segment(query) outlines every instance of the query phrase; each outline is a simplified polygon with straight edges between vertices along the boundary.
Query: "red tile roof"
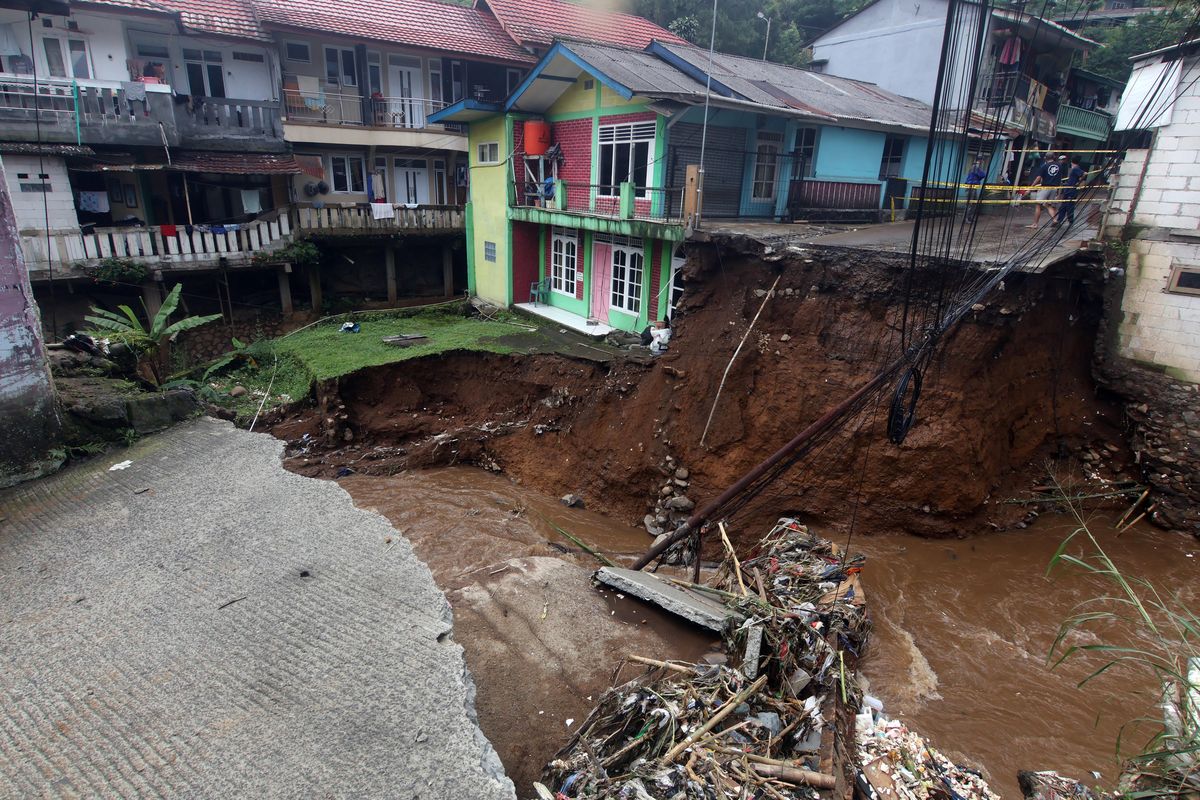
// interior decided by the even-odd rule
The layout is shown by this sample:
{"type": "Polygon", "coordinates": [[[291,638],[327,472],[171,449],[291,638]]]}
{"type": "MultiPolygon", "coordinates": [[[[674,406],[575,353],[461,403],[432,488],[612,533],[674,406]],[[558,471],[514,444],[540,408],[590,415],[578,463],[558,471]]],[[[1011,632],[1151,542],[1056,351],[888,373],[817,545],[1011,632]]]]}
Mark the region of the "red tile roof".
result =
{"type": "Polygon", "coordinates": [[[185,28],[197,32],[264,41],[270,40],[259,26],[249,0],[85,0],[90,5],[114,6],[136,10],[165,13],[179,18],[185,28]]]}
{"type": "Polygon", "coordinates": [[[293,154],[267,154],[223,153],[207,151],[181,151],[174,154],[169,169],[180,171],[226,174],[297,174],[303,171],[293,154]]]}
{"type": "Polygon", "coordinates": [[[487,7],[494,13],[507,32],[522,45],[545,47],[560,38],[644,48],[654,39],[671,44],[688,44],[683,39],[644,18],[628,14],[603,11],[563,0],[476,0],[476,8],[487,7]]]}
{"type": "Polygon", "coordinates": [[[323,3],[312,0],[253,0],[260,19],[265,24],[321,31],[359,38],[510,61],[530,63],[534,59],[514,42],[492,15],[472,8],[429,0],[327,0],[323,3]]]}

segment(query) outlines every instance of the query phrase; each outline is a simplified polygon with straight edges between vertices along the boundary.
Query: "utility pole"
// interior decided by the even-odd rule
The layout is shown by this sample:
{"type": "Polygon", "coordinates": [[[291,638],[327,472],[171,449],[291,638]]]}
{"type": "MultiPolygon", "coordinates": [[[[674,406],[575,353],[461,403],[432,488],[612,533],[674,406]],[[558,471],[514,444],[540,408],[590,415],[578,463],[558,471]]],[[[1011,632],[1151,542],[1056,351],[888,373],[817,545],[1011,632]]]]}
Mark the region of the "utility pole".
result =
{"type": "Polygon", "coordinates": [[[765,62],[767,58],[769,43],[770,32],[772,19],[764,14],[761,10],[756,15],[758,19],[766,21],[767,25],[762,60],[765,62]]]}

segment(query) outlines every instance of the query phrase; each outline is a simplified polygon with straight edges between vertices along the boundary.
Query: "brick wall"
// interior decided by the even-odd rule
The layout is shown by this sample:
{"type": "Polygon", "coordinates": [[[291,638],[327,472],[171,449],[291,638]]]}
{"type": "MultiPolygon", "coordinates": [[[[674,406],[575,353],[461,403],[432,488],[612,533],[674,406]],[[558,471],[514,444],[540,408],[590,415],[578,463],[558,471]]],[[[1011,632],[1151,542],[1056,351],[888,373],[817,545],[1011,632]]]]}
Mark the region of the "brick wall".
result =
{"type": "Polygon", "coordinates": [[[661,287],[662,257],[663,242],[656,240],[650,240],[651,255],[650,264],[650,285],[649,304],[647,310],[647,318],[651,323],[659,317],[659,292],[661,287]]]}
{"type": "Polygon", "coordinates": [[[560,166],[560,177],[570,185],[585,186],[591,184],[592,147],[592,121],[588,119],[553,122],[552,129],[553,141],[559,144],[564,155],[564,160],[560,166]]]}

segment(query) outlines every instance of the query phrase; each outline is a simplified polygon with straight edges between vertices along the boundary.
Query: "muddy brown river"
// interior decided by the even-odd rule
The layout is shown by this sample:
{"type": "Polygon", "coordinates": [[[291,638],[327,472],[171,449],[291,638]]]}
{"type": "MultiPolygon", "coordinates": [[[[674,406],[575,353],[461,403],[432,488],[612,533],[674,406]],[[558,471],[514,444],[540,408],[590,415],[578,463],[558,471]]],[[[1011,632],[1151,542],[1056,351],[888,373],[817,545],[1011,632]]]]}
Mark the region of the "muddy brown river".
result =
{"type": "MultiPolygon", "coordinates": [[[[1047,578],[1046,567],[1062,540],[1078,526],[1069,518],[1044,516],[1028,530],[947,541],[918,539],[904,534],[857,535],[852,546],[869,556],[864,576],[874,628],[863,672],[891,715],[905,719],[939,748],[983,767],[1003,797],[1019,797],[1015,776],[1018,769],[1054,769],[1084,779],[1095,769],[1109,782],[1117,774],[1116,743],[1123,724],[1154,713],[1156,688],[1148,675],[1116,669],[1083,689],[1075,684],[1098,663],[1072,662],[1051,671],[1046,657],[1060,625],[1079,601],[1107,590],[1098,579],[1060,568],[1047,578]]],[[[480,470],[453,467],[386,478],[355,476],[340,481],[359,505],[380,511],[408,536],[449,596],[456,612],[456,633],[479,684],[480,720],[522,793],[548,753],[568,738],[569,721],[584,714],[623,652],[695,659],[709,647],[708,638],[628,599],[595,593],[582,577],[595,563],[553,529],[552,522],[615,557],[636,555],[651,542],[644,532],[588,511],[565,508],[555,499],[480,470]],[[488,637],[505,637],[515,616],[529,630],[547,629],[532,648],[546,651],[517,666],[529,647],[520,641],[498,648],[488,637]],[[586,668],[551,654],[557,641],[563,648],[588,653],[586,668]],[[545,565],[568,561],[574,573],[551,579],[545,565]],[[584,619],[603,619],[612,630],[584,631],[584,619]],[[516,572],[523,578],[506,589],[500,582],[516,572]],[[528,669],[527,680],[513,680],[512,673],[528,669]],[[550,662],[544,682],[535,672],[550,662]]],[[[1194,600],[1200,547],[1193,539],[1139,527],[1117,537],[1107,516],[1090,519],[1093,533],[1126,575],[1150,577],[1160,589],[1179,591],[1185,601],[1194,600]]],[[[1125,732],[1128,748],[1144,742],[1148,727],[1125,732]]]]}

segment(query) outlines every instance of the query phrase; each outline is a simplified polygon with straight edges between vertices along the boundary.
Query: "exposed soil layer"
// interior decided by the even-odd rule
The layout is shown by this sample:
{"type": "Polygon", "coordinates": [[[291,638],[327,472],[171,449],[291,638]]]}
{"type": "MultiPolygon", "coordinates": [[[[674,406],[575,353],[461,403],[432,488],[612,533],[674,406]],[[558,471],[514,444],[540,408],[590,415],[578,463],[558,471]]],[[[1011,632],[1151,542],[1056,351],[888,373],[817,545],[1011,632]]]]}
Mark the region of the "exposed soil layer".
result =
{"type": "MultiPolygon", "coordinates": [[[[462,353],[367,370],[318,387],[318,405],[272,421],[274,433],[292,443],[287,467],[307,475],[330,476],[345,468],[376,475],[435,464],[471,463],[498,470],[555,494],[578,493],[589,506],[639,525],[658,497],[667,454],[689,470],[686,493],[698,503],[711,498],[873,375],[895,344],[904,306],[902,259],[881,254],[812,249],[777,260],[708,247],[692,250],[685,272],[687,291],[675,320],[670,352],[650,363],[588,363],[556,356],[497,356],[462,353]],[[699,443],[726,365],[776,277],[781,280],[730,371],[703,448],[699,443]]],[[[997,502],[1045,481],[1048,461],[1088,453],[1085,475],[1114,477],[1128,471],[1115,407],[1097,393],[1089,368],[1101,309],[1100,292],[1082,275],[1015,275],[949,335],[926,376],[916,424],[902,446],[886,442],[886,399],[876,414],[867,413],[795,478],[772,487],[772,496],[747,509],[736,534],[749,535],[782,513],[793,513],[831,533],[848,523],[857,504],[857,531],[901,530],[928,536],[947,536],[1021,524],[1026,509],[997,502]]],[[[943,286],[936,275],[917,275],[910,304],[923,309],[943,286]]]]}

